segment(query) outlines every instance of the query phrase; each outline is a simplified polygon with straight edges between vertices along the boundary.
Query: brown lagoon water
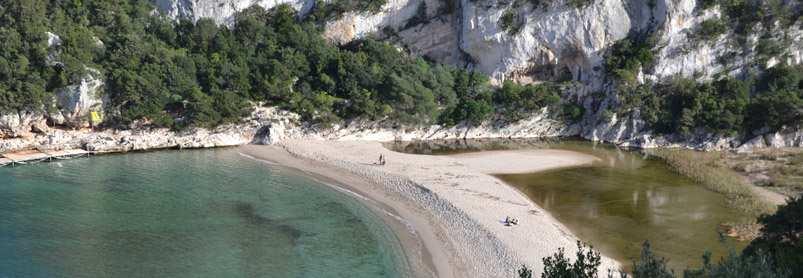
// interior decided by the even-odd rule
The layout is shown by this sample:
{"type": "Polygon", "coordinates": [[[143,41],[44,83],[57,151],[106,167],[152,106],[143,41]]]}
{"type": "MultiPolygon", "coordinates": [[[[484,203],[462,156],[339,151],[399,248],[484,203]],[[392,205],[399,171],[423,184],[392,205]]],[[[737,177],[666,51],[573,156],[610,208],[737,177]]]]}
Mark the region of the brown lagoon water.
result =
{"type": "Polygon", "coordinates": [[[388,145],[393,150],[411,153],[441,155],[488,150],[531,148],[545,148],[570,150],[597,156],[601,161],[591,166],[569,168],[529,174],[497,175],[500,179],[516,187],[569,228],[581,239],[592,244],[595,248],[629,266],[631,261],[639,256],[642,242],[649,240],[655,253],[669,259],[670,266],[678,272],[688,266],[700,266],[703,252],[711,251],[715,258],[743,248],[743,244],[721,237],[717,229],[720,224],[742,220],[744,216],[727,205],[727,200],[721,195],[707,190],[690,180],[673,172],[661,161],[633,152],[617,149],[611,145],[594,144],[586,141],[480,140],[468,141],[405,142],[388,145]]]}

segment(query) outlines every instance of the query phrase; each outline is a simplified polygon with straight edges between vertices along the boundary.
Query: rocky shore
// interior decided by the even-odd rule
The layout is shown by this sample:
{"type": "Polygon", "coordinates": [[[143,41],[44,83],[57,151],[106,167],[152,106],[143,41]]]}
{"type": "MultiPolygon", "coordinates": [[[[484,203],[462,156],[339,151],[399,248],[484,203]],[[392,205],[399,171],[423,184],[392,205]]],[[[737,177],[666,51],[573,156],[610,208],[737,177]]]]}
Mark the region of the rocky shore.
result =
{"type": "Polygon", "coordinates": [[[409,128],[393,126],[384,121],[354,121],[346,125],[337,125],[327,128],[320,128],[302,123],[298,115],[272,107],[256,107],[251,114],[239,124],[228,124],[212,129],[198,128],[176,131],[165,128],[152,128],[142,127],[125,130],[105,129],[95,130],[87,128],[55,127],[48,126],[44,116],[35,114],[7,115],[0,116],[0,149],[0,153],[31,149],[52,150],[78,148],[97,153],[138,151],[171,148],[203,148],[241,145],[250,143],[263,144],[273,144],[287,139],[366,140],[374,141],[493,138],[535,138],[579,136],[590,140],[611,143],[624,147],[647,148],[688,148],[702,150],[733,150],[744,152],[770,147],[803,147],[803,130],[793,129],[762,135],[743,141],[733,137],[722,137],[703,134],[685,139],[653,135],[646,131],[637,132],[623,124],[619,125],[587,127],[580,124],[567,125],[560,121],[550,119],[549,112],[545,109],[525,119],[512,123],[502,123],[488,122],[476,127],[460,125],[452,127],[433,126],[409,128]]]}

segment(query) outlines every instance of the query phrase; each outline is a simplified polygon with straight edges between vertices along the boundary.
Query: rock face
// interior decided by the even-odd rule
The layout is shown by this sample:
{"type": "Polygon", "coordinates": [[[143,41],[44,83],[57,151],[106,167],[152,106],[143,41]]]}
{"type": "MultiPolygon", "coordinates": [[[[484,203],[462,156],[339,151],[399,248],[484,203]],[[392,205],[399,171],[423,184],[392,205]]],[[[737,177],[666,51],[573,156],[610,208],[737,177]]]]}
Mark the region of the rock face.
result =
{"type": "MultiPolygon", "coordinates": [[[[100,131],[52,129],[34,134],[30,133],[27,137],[0,139],[0,153],[33,148],[44,149],[82,148],[94,152],[122,152],[169,148],[205,148],[240,145],[250,143],[255,139],[256,132],[263,127],[280,127],[283,122],[287,124],[298,116],[277,110],[273,108],[258,108],[253,111],[252,115],[239,124],[230,124],[211,129],[196,128],[177,132],[164,128],[144,128],[128,130],[117,130],[109,129],[100,131]]],[[[266,143],[270,143],[274,140],[279,140],[278,131],[270,133],[271,137],[266,143]]],[[[286,136],[301,136],[296,133],[287,131],[286,136]]],[[[44,115],[34,115],[38,119],[43,119],[44,115]]],[[[291,126],[299,127],[299,123],[291,126]]]]}
{"type": "Polygon", "coordinates": [[[475,68],[499,80],[510,78],[547,67],[568,68],[578,80],[591,80],[595,74],[592,69],[601,62],[600,51],[616,41],[625,37],[631,29],[641,27],[642,23],[629,16],[623,2],[618,0],[597,1],[585,8],[579,9],[566,5],[542,8],[525,5],[519,9],[495,1],[473,1],[463,0],[460,48],[470,56],[475,63],[475,68]],[[510,9],[517,19],[515,25],[520,25],[521,30],[513,34],[501,28],[500,19],[510,9]]]}
{"type": "MultiPolygon", "coordinates": [[[[545,1],[546,6],[533,6],[532,1],[468,0],[445,1],[437,0],[389,0],[377,13],[346,13],[338,20],[327,23],[324,35],[332,41],[342,43],[370,35],[404,46],[413,53],[444,63],[478,70],[490,75],[496,83],[509,79],[526,83],[570,77],[576,84],[563,95],[586,107],[587,114],[578,124],[570,125],[552,120],[544,110],[521,122],[504,124],[490,122],[474,128],[462,126],[447,128],[432,126],[401,131],[387,128],[381,123],[351,123],[335,129],[322,131],[301,127],[290,114],[253,115],[253,119],[274,119],[262,124],[248,126],[250,135],[238,138],[255,137],[258,142],[269,143],[303,134],[331,138],[358,138],[379,140],[494,137],[533,137],[578,135],[588,139],[638,147],[680,146],[705,149],[742,148],[801,145],[799,127],[746,140],[700,133],[688,138],[652,135],[636,111],[623,115],[604,113],[617,105],[615,89],[604,73],[604,56],[612,44],[634,33],[651,33],[656,42],[654,64],[638,73],[638,81],[663,80],[673,75],[696,76],[705,79],[721,73],[736,75],[752,70],[754,57],[738,56],[725,63],[716,58],[739,47],[729,43],[728,32],[711,41],[694,43],[691,37],[702,21],[721,16],[717,9],[701,10],[696,0],[595,0],[582,7],[571,6],[566,0],[545,1]],[[518,31],[505,30],[500,23],[504,16],[512,17],[518,31]]],[[[104,97],[99,93],[104,83],[91,72],[78,83],[56,91],[55,112],[45,113],[22,111],[0,115],[0,137],[38,137],[57,142],[62,138],[48,133],[46,122],[73,127],[86,127],[91,111],[104,113],[104,97]]],[[[315,0],[154,0],[161,13],[171,17],[197,19],[208,17],[222,24],[231,24],[233,14],[254,4],[268,8],[287,3],[306,15],[315,4],[315,0]]],[[[199,137],[191,137],[187,134],[162,134],[146,140],[156,146],[201,146],[219,139],[201,139],[219,132],[196,130],[199,137]],[[158,141],[160,136],[182,139],[158,141]]],[[[803,30],[791,28],[783,34],[791,43],[784,56],[768,59],[767,66],[782,62],[797,64],[803,61],[803,30]]],[[[111,141],[138,149],[150,146],[132,139],[147,133],[109,136],[111,141]]],[[[49,53],[47,63],[57,63],[61,40],[56,34],[48,33],[49,53]]],[[[20,148],[20,143],[6,143],[4,148],[20,148]]],[[[757,35],[748,36],[747,41],[757,41],[757,35]]]]}
{"type": "MultiPolygon", "coordinates": [[[[85,68],[86,72],[76,84],[66,86],[55,91],[50,107],[31,107],[27,110],[23,111],[0,113],[0,138],[32,137],[34,133],[45,133],[50,129],[48,124],[77,128],[88,127],[90,123],[90,116],[91,112],[97,112],[99,117],[103,117],[104,105],[107,101],[102,89],[104,84],[102,74],[95,69],[85,68]]],[[[46,32],[48,39],[48,53],[45,62],[52,66],[60,64],[59,57],[62,40],[57,34],[46,32]]]]}
{"type": "Polygon", "coordinates": [[[174,18],[187,18],[195,20],[202,18],[209,18],[213,19],[219,24],[233,24],[232,16],[237,12],[254,5],[258,5],[266,8],[270,8],[282,4],[291,4],[295,9],[305,13],[311,9],[316,1],[312,0],[154,0],[154,2],[164,15],[174,18]]]}
{"type": "Polygon", "coordinates": [[[90,112],[95,112],[102,115],[104,111],[104,98],[102,90],[103,84],[100,73],[93,69],[88,69],[88,73],[80,80],[79,84],[68,86],[57,91],[55,95],[57,112],[51,113],[48,117],[54,124],[72,127],[90,127],[90,112]]]}
{"type": "Polygon", "coordinates": [[[29,137],[33,135],[33,132],[48,130],[45,120],[45,116],[43,113],[35,111],[20,111],[16,113],[8,113],[0,115],[0,139],[4,138],[25,137],[29,137]]]}
{"type": "Polygon", "coordinates": [[[763,148],[773,148],[796,147],[803,147],[803,130],[790,128],[778,132],[762,135],[746,141],[745,143],[738,147],[737,151],[744,152],[748,152],[754,149],[763,148]]]}
{"type": "Polygon", "coordinates": [[[48,65],[52,66],[56,65],[61,64],[58,60],[58,55],[59,53],[58,48],[62,45],[62,40],[59,36],[55,34],[50,32],[45,32],[48,38],[47,42],[48,46],[48,54],[45,61],[48,65]]]}
{"type": "MultiPolygon", "coordinates": [[[[432,0],[388,0],[379,13],[346,13],[340,19],[327,23],[325,36],[336,42],[347,42],[370,34],[402,44],[417,54],[427,56],[441,62],[473,68],[490,75],[497,81],[508,79],[530,82],[549,79],[565,71],[570,72],[574,80],[581,81],[593,90],[600,90],[604,84],[601,69],[604,54],[608,47],[632,33],[654,33],[657,44],[655,64],[645,78],[660,79],[679,74],[690,77],[694,73],[707,77],[723,71],[731,72],[743,65],[751,57],[736,57],[729,68],[722,65],[715,58],[734,48],[723,39],[708,43],[691,42],[690,36],[704,20],[722,16],[717,9],[701,10],[696,0],[596,0],[583,7],[576,7],[563,0],[549,1],[547,5],[534,6],[530,1],[468,0],[448,1],[432,0]],[[500,22],[505,13],[512,13],[519,31],[511,32],[502,28],[500,22]]],[[[305,15],[316,4],[311,0],[154,0],[163,13],[173,17],[199,18],[210,17],[220,23],[230,22],[233,13],[252,5],[270,8],[280,4],[290,4],[305,15]]],[[[790,63],[800,63],[803,45],[793,43],[794,47],[788,51],[790,63]]],[[[792,27],[787,35],[794,42],[800,42],[803,32],[792,27]]]]}
{"type": "MultiPolygon", "coordinates": [[[[81,130],[47,129],[35,133],[24,130],[14,131],[25,136],[13,138],[0,138],[0,153],[28,149],[54,149],[81,148],[95,152],[123,152],[170,148],[204,148],[230,146],[252,143],[261,144],[274,144],[289,140],[300,139],[343,140],[373,140],[377,141],[490,138],[529,138],[574,136],[581,135],[580,125],[570,125],[548,118],[549,112],[545,109],[517,122],[510,124],[498,124],[488,123],[475,127],[466,126],[444,127],[438,125],[413,128],[390,127],[387,123],[361,121],[324,129],[302,123],[299,115],[272,107],[255,107],[248,118],[237,124],[224,125],[213,129],[196,128],[177,132],[163,128],[144,128],[128,130],[111,130],[93,131],[85,129],[81,130]]],[[[713,137],[702,134],[693,139],[676,143],[672,139],[644,134],[623,141],[619,144],[626,147],[652,148],[663,147],[678,147],[710,150],[733,149],[744,151],[768,147],[803,147],[803,131],[791,128],[777,133],[753,138],[742,143],[734,138],[713,137]]],[[[37,126],[30,121],[44,121],[44,115],[25,113],[17,116],[7,115],[0,117],[0,125],[6,125],[10,122],[15,126],[37,126]]]]}

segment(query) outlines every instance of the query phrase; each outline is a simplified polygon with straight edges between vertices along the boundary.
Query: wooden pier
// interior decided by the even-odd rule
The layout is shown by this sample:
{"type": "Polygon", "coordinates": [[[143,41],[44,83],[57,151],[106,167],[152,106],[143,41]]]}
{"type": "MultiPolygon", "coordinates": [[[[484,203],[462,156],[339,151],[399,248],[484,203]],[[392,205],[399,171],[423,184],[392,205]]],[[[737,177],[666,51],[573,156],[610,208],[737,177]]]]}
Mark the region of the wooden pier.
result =
{"type": "Polygon", "coordinates": [[[91,154],[90,152],[80,149],[71,149],[67,150],[49,151],[31,150],[7,153],[0,155],[0,167],[5,166],[11,166],[22,165],[40,162],[47,162],[55,160],[71,159],[72,158],[87,156],[91,154]]]}

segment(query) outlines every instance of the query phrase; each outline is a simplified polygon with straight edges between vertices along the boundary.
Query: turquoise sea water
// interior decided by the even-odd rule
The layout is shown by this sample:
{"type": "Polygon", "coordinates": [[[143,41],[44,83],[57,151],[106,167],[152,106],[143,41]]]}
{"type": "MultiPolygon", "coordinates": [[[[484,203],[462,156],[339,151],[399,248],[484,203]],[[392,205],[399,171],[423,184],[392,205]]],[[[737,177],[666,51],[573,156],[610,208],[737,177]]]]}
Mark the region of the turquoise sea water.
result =
{"type": "Polygon", "coordinates": [[[236,149],[172,151],[103,156],[10,168],[0,168],[0,277],[382,277],[406,276],[404,259],[397,238],[374,212],[351,198],[311,179],[281,168],[271,167],[241,156],[236,149]]]}

